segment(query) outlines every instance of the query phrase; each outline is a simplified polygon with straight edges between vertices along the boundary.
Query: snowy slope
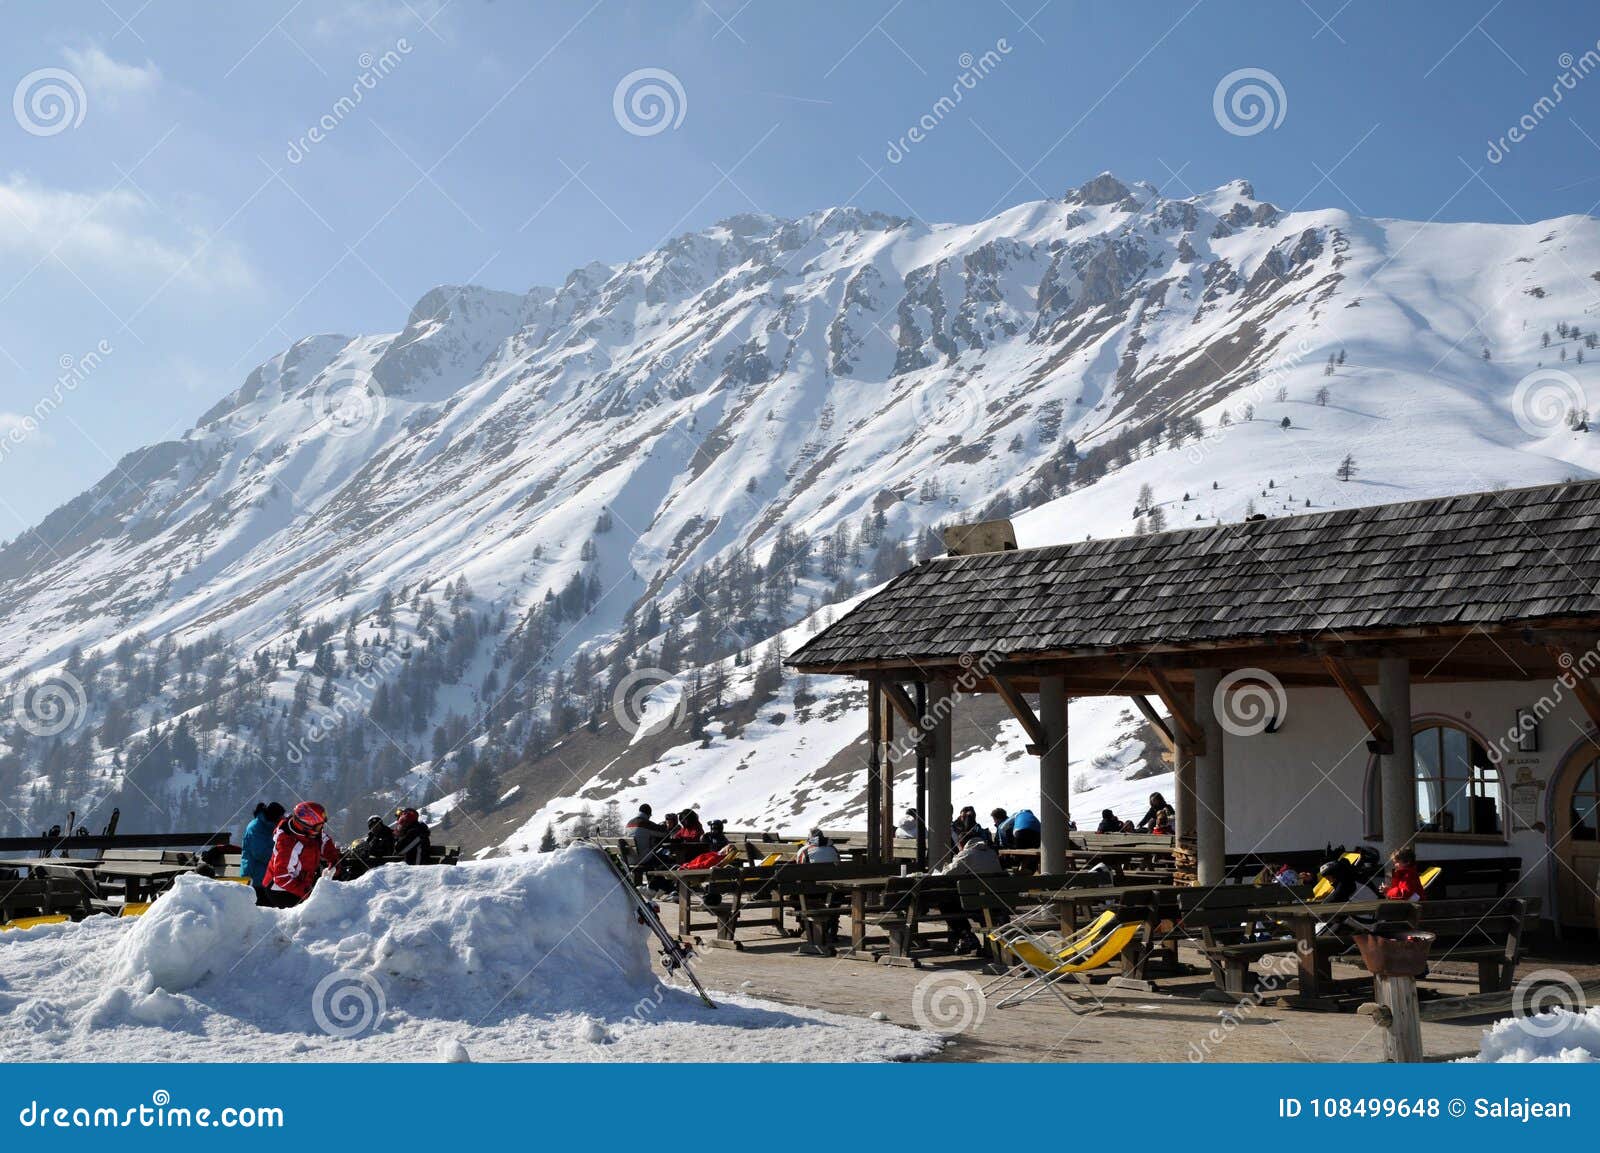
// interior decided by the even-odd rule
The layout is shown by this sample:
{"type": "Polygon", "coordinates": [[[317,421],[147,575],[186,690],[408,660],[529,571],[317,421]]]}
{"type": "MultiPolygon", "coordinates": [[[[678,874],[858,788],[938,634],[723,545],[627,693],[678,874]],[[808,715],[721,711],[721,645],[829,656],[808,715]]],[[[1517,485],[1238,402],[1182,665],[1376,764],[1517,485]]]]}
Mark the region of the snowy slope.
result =
{"type": "MultiPolygon", "coordinates": [[[[978,224],[927,225],[845,207],[790,220],[741,215],[618,266],[591,265],[523,294],[450,286],[427,293],[394,335],[309,337],[263,365],[179,439],[131,455],[99,484],[0,550],[0,675],[12,688],[0,777],[10,829],[123,804],[143,825],[230,822],[263,791],[317,795],[355,816],[401,796],[462,805],[475,764],[477,810],[518,786],[507,813],[531,825],[618,790],[603,764],[566,765],[558,782],[515,781],[520,766],[553,756],[573,726],[608,722],[615,686],[638,669],[691,686],[721,663],[730,701],[783,629],[810,630],[925,548],[929,528],[983,514],[1013,514],[1024,545],[1585,475],[1597,470],[1594,439],[1564,419],[1583,402],[1600,230],[1587,216],[1520,226],[1414,223],[1272,207],[1241,182],[1179,200],[1105,174],[1057,198],[1020,205],[978,224]],[[67,723],[37,706],[41,687],[59,689],[67,723]],[[1157,512],[1132,519],[1147,484],[1157,512]]],[[[728,735],[716,716],[655,772],[731,818],[794,823],[848,814],[850,775],[814,779],[859,733],[836,684],[813,684],[820,701],[796,711],[788,681],[777,700],[728,735]]],[[[1014,805],[1027,770],[1005,730],[963,767],[975,793],[1014,805]]],[[[1130,736],[1111,706],[1088,705],[1072,717],[1085,739],[1075,777],[1130,736]]],[[[467,839],[497,841],[520,830],[471,819],[467,839]]],[[[1099,781],[1142,796],[1147,782],[1099,781]]]]}

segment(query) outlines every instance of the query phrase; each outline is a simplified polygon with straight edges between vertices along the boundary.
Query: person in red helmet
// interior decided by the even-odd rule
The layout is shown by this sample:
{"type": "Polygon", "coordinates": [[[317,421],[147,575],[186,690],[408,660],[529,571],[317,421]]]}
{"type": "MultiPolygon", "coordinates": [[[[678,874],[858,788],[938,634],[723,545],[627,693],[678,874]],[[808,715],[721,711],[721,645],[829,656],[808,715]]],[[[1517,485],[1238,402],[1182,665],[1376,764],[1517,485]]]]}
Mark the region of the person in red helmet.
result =
{"type": "Polygon", "coordinates": [[[416,808],[405,807],[396,810],[396,822],[392,829],[395,841],[395,852],[407,865],[422,865],[428,863],[431,844],[431,833],[428,825],[421,821],[419,812],[416,808]]]}
{"type": "Polygon", "coordinates": [[[299,802],[274,831],[272,852],[264,876],[261,903],[270,907],[284,908],[295,906],[307,898],[322,871],[336,867],[339,857],[337,846],[326,832],[326,809],[316,802],[299,802]]]}

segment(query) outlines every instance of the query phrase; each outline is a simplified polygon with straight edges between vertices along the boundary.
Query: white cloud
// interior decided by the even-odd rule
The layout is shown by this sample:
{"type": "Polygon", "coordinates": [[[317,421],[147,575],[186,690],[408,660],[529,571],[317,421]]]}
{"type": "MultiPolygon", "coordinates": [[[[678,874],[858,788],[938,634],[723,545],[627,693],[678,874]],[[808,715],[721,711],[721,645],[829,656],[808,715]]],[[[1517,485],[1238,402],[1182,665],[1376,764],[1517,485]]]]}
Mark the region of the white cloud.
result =
{"type": "Polygon", "coordinates": [[[91,100],[103,99],[113,103],[124,97],[142,95],[154,89],[161,80],[160,70],[154,63],[148,62],[143,66],[121,62],[114,59],[97,46],[91,45],[84,49],[66,48],[64,54],[70,69],[84,85],[91,100]]]}
{"type": "Polygon", "coordinates": [[[59,260],[81,280],[90,280],[89,273],[148,283],[148,292],[168,283],[206,289],[238,289],[254,283],[253,270],[239,249],[224,238],[210,240],[202,233],[167,216],[131,189],[123,186],[95,194],[46,187],[17,176],[0,180],[0,256],[25,262],[0,279],[0,297],[10,285],[10,277],[20,275],[41,261],[59,260]]]}

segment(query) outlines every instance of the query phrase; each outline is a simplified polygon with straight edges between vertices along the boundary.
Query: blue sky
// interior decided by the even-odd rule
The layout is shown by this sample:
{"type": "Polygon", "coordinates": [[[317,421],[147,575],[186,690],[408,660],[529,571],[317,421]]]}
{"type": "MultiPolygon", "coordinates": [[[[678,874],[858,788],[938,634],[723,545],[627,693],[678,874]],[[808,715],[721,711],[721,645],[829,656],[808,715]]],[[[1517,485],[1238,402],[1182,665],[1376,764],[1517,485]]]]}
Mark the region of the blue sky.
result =
{"type": "Polygon", "coordinates": [[[727,0],[516,2],[505,0],[219,4],[110,0],[75,5],[0,3],[0,95],[13,94],[11,115],[0,114],[0,537],[11,537],[106,473],[122,454],[180,433],[259,362],[307,333],[393,331],[428,287],[470,281],[513,290],[556,281],[589,260],[618,261],[739,211],[790,215],[845,202],[935,221],[977,219],[1017,202],[1057,194],[1105,168],[1180,196],[1245,176],[1272,202],[1420,219],[1518,221],[1594,211],[1600,198],[1600,75],[1575,80],[1555,108],[1533,108],[1600,38],[1594,5],[1303,0],[1121,4],[1031,0],[821,3],[727,0]],[[1271,123],[1222,125],[1213,107],[1220,80],[1244,68],[1270,74],[1271,123]],[[664,125],[615,113],[619,82],[650,69],[673,107],[664,125]],[[934,115],[935,102],[991,52],[958,108],[934,115]],[[1535,125],[1491,163],[1490,146],[1527,115],[1535,125]],[[19,423],[47,397],[48,415],[29,430],[19,423]],[[65,365],[82,366],[68,388],[57,383],[65,365]],[[935,126],[901,147],[924,115],[935,126]]]}

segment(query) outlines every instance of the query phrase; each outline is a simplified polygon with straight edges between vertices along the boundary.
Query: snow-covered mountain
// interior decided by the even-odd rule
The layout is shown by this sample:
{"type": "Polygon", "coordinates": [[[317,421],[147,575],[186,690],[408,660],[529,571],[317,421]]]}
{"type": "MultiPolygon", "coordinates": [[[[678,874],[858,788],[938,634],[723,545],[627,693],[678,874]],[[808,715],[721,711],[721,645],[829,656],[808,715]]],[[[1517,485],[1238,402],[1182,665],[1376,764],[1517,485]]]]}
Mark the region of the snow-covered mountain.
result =
{"type": "MultiPolygon", "coordinates": [[[[931,549],[938,524],[1012,514],[1024,545],[1592,474],[1600,458],[1582,420],[1592,308],[1600,298],[1600,224],[1581,216],[1528,225],[1424,224],[1273,207],[1242,181],[1181,199],[1104,174],[1058,198],[1023,204],[976,224],[934,225],[843,207],[798,218],[740,215],[618,266],[594,264],[521,295],[469,286],[430,290],[394,335],[309,337],[260,366],[181,438],[131,454],[99,483],[0,550],[0,682],[8,683],[0,789],[13,830],[123,805],[125,828],[237,823],[240,808],[264,796],[317,795],[356,817],[400,796],[432,801],[469,844],[526,843],[551,822],[614,796],[704,805],[738,825],[859,818],[859,718],[844,684],[784,677],[776,661],[867,589],[931,549]],[[648,695],[668,723],[631,732],[639,700],[648,695]]],[[[1086,803],[1147,787],[1137,730],[1119,704],[1086,703],[1073,720],[1086,803]]],[[[1019,803],[1031,771],[1019,736],[996,716],[958,769],[978,802],[1019,803]]]]}

